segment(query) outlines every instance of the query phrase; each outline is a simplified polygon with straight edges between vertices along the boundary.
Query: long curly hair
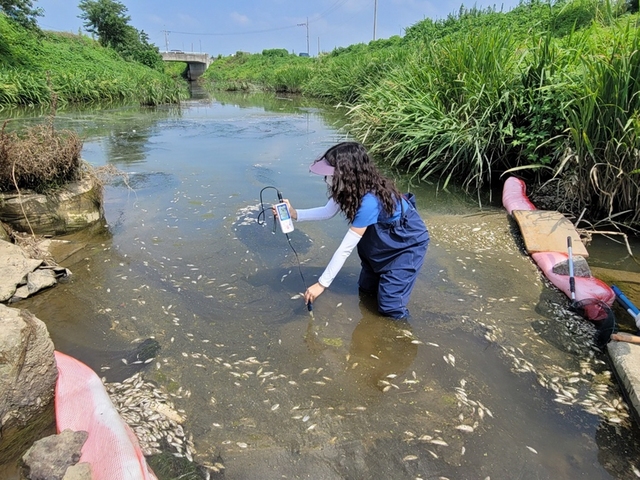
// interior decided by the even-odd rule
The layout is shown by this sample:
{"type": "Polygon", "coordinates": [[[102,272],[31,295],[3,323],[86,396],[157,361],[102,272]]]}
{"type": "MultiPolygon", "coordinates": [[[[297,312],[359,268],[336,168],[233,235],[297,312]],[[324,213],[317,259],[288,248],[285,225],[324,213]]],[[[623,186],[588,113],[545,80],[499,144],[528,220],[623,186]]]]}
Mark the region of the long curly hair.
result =
{"type": "Polygon", "coordinates": [[[393,181],[381,175],[373,163],[371,158],[363,145],[357,142],[342,142],[328,149],[322,157],[335,169],[329,192],[330,197],[334,199],[350,223],[354,221],[357,211],[360,207],[365,194],[371,192],[379,199],[387,215],[392,216],[395,211],[398,199],[402,198],[393,181]]]}

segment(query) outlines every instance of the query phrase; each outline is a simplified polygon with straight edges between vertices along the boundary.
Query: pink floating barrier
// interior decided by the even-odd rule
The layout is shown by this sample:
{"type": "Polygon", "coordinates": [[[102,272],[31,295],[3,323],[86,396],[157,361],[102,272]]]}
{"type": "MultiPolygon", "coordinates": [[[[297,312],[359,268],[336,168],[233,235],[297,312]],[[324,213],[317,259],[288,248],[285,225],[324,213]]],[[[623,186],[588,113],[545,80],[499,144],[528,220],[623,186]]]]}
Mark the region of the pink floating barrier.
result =
{"type": "MultiPolygon", "coordinates": [[[[553,272],[554,265],[567,261],[569,255],[564,252],[535,252],[530,254],[534,261],[552,283],[570,298],[571,296],[569,275],[561,275],[553,272]]],[[[613,290],[605,283],[592,276],[587,277],[575,277],[575,294],[576,302],[591,299],[599,300],[611,306],[615,300],[616,296],[613,290]]],[[[523,181],[514,177],[509,177],[504,184],[502,197],[503,205],[510,215],[514,210],[536,210],[536,208],[530,201],[526,195],[526,186],[523,181]]],[[[594,309],[586,309],[585,312],[589,319],[596,321],[601,319],[594,309]]]]}
{"type": "Polygon", "coordinates": [[[120,416],[110,400],[102,382],[95,372],[86,365],[72,357],[56,351],[55,356],[59,373],[55,390],[55,413],[58,432],[68,429],[75,431],[88,431],[88,437],[82,448],[80,462],[88,462],[91,466],[93,480],[156,480],[156,476],[148,466],[135,435],[120,416]]]}

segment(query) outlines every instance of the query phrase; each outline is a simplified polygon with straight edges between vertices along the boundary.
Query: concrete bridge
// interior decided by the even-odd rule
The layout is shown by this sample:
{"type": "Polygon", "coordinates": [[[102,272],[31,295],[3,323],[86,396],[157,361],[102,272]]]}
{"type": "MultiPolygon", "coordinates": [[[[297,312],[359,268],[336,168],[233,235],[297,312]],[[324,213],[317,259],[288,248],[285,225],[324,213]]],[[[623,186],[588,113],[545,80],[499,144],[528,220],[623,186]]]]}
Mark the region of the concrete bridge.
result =
{"type": "Polygon", "coordinates": [[[178,50],[172,50],[170,51],[160,52],[164,61],[184,62],[187,63],[188,67],[187,75],[189,80],[195,80],[205,72],[208,67],[213,61],[207,53],[185,52],[178,50]]]}

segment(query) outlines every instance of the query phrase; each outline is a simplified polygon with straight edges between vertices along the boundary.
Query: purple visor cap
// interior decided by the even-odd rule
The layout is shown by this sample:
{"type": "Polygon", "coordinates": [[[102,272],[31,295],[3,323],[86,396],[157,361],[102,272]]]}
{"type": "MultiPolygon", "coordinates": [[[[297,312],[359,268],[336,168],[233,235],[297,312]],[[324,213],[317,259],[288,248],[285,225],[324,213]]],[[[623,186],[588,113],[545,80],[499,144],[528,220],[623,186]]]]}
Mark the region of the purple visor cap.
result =
{"type": "Polygon", "coordinates": [[[309,168],[310,172],[319,175],[326,176],[330,176],[334,174],[334,167],[332,166],[322,157],[322,158],[316,160],[311,164],[309,168]]]}

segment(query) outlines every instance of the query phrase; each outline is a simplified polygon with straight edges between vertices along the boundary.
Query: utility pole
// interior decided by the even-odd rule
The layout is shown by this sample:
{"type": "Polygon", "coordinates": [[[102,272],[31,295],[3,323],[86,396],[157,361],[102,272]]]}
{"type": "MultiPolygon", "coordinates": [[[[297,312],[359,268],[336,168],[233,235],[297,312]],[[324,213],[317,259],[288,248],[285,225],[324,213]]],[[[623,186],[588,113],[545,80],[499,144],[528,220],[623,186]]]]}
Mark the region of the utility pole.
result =
{"type": "Polygon", "coordinates": [[[169,49],[169,44],[168,37],[169,31],[165,30],[161,31],[164,33],[165,41],[165,51],[168,51],[169,49]]]}
{"type": "Polygon", "coordinates": [[[375,42],[376,38],[376,34],[377,14],[377,7],[378,1],[376,0],[374,2],[374,12],[373,31],[373,39],[375,42]]]}
{"type": "Polygon", "coordinates": [[[299,26],[306,26],[306,32],[307,50],[307,55],[311,54],[310,53],[309,42],[309,25],[308,18],[307,16],[306,23],[301,23],[296,25],[299,26]]]}

